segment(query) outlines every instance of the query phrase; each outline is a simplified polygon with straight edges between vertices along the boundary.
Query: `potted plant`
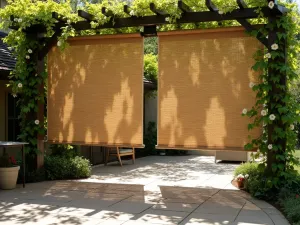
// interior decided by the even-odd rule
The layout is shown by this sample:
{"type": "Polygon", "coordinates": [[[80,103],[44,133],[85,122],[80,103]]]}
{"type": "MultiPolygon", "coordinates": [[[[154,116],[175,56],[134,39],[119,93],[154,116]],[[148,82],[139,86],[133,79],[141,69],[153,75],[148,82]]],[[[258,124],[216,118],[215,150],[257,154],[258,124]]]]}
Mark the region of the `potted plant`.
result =
{"type": "Polygon", "coordinates": [[[8,190],[13,189],[16,187],[17,179],[20,166],[18,166],[16,161],[14,157],[12,156],[10,157],[4,150],[3,154],[4,155],[0,157],[0,189],[8,190]]]}
{"type": "Polygon", "coordinates": [[[243,187],[244,189],[245,176],[243,174],[239,174],[236,178],[236,180],[238,188],[242,189],[243,187]]]}

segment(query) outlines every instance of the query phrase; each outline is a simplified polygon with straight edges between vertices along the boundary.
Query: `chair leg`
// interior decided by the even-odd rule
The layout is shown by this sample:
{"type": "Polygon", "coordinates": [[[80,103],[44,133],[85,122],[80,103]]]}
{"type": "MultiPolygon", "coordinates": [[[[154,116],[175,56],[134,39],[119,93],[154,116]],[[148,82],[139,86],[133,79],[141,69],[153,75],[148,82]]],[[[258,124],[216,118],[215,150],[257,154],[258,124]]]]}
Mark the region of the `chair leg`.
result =
{"type": "Polygon", "coordinates": [[[134,165],[135,163],[135,149],[133,147],[133,152],[132,159],[134,165]]]}
{"type": "Polygon", "coordinates": [[[106,148],[106,153],[105,166],[107,165],[109,158],[109,148],[106,148]]]}
{"type": "Polygon", "coordinates": [[[119,147],[117,147],[117,155],[120,165],[121,167],[122,165],[122,163],[119,151],[119,147]]]}

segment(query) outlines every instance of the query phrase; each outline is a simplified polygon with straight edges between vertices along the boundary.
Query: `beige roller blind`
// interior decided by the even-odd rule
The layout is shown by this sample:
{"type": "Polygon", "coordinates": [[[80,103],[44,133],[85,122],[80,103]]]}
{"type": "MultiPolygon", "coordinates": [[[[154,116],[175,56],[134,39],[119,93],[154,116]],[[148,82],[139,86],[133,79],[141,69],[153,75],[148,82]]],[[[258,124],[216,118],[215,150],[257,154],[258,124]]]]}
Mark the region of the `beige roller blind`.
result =
{"type": "MultiPolygon", "coordinates": [[[[244,107],[249,109],[255,104],[255,94],[249,87],[249,82],[257,82],[258,75],[250,69],[254,63],[253,55],[261,45],[255,38],[246,36],[244,30],[237,28],[221,29],[212,29],[205,31],[188,31],[161,33],[159,37],[159,70],[158,103],[158,148],[233,150],[241,150],[248,141],[249,133],[247,127],[250,118],[240,116],[244,107]]],[[[255,138],[262,132],[258,129],[251,133],[255,138]]]]}
{"type": "Polygon", "coordinates": [[[134,146],[138,147],[143,145],[143,39],[138,35],[110,35],[108,36],[78,37],[69,40],[70,46],[63,51],[61,51],[56,47],[51,50],[48,56],[48,69],[49,73],[48,88],[48,138],[49,142],[60,143],[67,143],[88,144],[108,146],[134,146]]]}

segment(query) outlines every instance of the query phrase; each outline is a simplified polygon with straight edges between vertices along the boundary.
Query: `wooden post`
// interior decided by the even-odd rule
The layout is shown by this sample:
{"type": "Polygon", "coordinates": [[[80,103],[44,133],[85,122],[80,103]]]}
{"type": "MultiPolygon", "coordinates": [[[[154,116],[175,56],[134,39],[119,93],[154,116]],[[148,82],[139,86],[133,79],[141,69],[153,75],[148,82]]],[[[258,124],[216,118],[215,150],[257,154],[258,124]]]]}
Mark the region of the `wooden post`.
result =
{"type": "MultiPolygon", "coordinates": [[[[38,155],[37,156],[37,168],[40,168],[44,166],[44,150],[45,152],[44,145],[44,134],[38,134],[37,139],[37,147],[39,151],[38,155]]],[[[44,126],[44,110],[45,106],[44,99],[42,99],[38,101],[38,107],[37,118],[40,122],[40,126],[44,126]]],[[[44,59],[38,59],[37,64],[37,75],[40,76],[41,76],[42,73],[45,72],[45,64],[44,59]]],[[[44,82],[42,82],[38,87],[38,91],[40,96],[44,96],[44,82]]]]}
{"type": "MultiPolygon", "coordinates": [[[[268,92],[269,100],[268,109],[269,115],[275,112],[275,108],[271,106],[275,104],[279,104],[284,107],[286,105],[282,97],[278,99],[278,95],[282,95],[282,94],[287,92],[287,84],[286,73],[274,68],[268,67],[268,81],[270,85],[271,83],[272,89],[268,92]],[[278,88],[275,81],[271,79],[273,74],[280,74],[280,79],[279,84],[285,88],[278,88]]],[[[266,174],[269,175],[275,174],[272,169],[273,164],[278,164],[282,163],[285,164],[285,160],[280,159],[276,158],[276,154],[279,154],[285,152],[286,148],[287,141],[286,137],[274,140],[273,136],[275,125],[284,130],[286,130],[286,125],[282,121],[281,117],[278,119],[278,109],[276,109],[277,113],[276,118],[272,124],[268,124],[267,131],[268,129],[268,144],[276,145],[282,147],[276,151],[274,149],[268,150],[267,155],[267,163],[266,174]]],[[[278,43],[278,48],[279,50],[284,52],[284,58],[278,59],[279,58],[273,59],[269,59],[269,63],[275,62],[282,62],[286,64],[286,39],[283,44],[278,42],[278,32],[285,32],[283,29],[279,30],[276,25],[276,17],[269,17],[269,24],[275,24],[273,30],[270,29],[268,35],[268,48],[270,52],[272,51],[271,47],[274,43],[278,43]]]]}

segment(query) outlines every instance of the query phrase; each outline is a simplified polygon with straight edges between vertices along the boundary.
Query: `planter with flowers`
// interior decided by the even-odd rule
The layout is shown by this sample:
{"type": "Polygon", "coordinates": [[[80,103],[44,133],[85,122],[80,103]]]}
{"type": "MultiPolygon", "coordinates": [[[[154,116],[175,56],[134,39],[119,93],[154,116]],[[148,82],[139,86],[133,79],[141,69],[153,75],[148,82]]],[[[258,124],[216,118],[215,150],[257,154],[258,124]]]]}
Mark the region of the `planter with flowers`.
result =
{"type": "Polygon", "coordinates": [[[235,179],[236,183],[237,183],[237,187],[240,189],[241,189],[245,188],[245,184],[246,178],[247,180],[249,176],[248,174],[244,175],[243,174],[239,174],[235,179]]]}
{"type": "Polygon", "coordinates": [[[16,161],[13,156],[10,157],[4,150],[3,156],[0,157],[0,189],[8,190],[13,189],[16,187],[17,179],[20,167],[21,166],[18,166],[16,161]]]}

